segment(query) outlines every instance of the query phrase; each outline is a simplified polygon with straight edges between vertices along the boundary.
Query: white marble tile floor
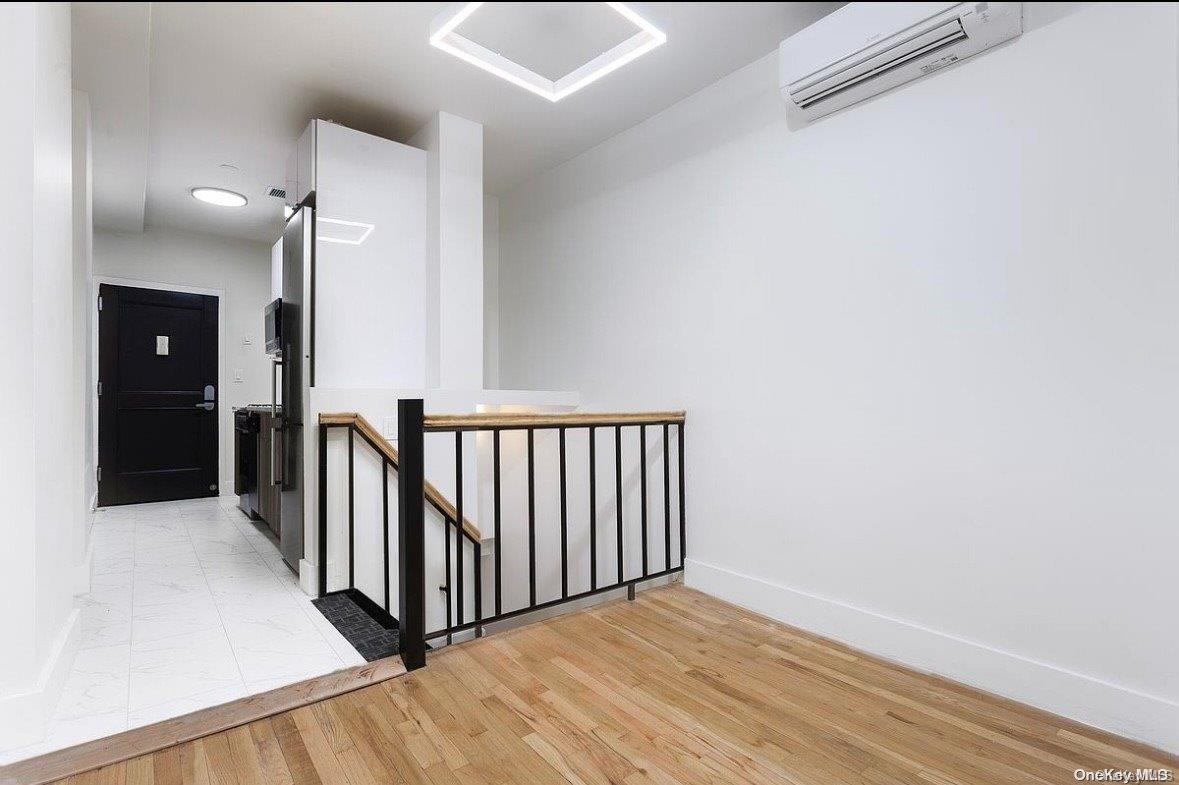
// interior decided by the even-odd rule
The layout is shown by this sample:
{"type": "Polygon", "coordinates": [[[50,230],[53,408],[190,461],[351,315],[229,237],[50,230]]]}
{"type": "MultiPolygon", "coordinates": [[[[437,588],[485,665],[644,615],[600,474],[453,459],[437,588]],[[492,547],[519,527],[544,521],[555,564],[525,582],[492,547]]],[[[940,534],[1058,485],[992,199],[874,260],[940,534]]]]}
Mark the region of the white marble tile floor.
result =
{"type": "Polygon", "coordinates": [[[359,664],[365,661],[300,591],[297,578],[282,562],[275,539],[263,524],[252,522],[236,508],[236,498],[220,498],[105,508],[96,511],[91,535],[94,553],[91,592],[76,599],[81,611],[81,642],[44,740],[34,745],[0,751],[0,765],[38,755],[359,664]]]}

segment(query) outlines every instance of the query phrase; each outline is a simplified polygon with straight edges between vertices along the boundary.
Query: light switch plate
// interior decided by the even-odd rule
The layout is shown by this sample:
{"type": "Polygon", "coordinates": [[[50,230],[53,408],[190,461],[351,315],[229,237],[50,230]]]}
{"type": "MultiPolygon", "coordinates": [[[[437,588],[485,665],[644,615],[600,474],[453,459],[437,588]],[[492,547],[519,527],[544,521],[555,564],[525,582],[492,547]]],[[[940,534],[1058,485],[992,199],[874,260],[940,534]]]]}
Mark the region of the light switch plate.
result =
{"type": "Polygon", "coordinates": [[[382,430],[382,435],[387,439],[392,440],[396,437],[397,423],[396,417],[386,417],[383,419],[382,430]]]}
{"type": "Polygon", "coordinates": [[[169,356],[169,336],[165,335],[156,335],[156,356],[169,356]]]}
{"type": "Polygon", "coordinates": [[[240,383],[244,381],[244,374],[243,369],[234,369],[234,383],[240,383]]]}
{"type": "Polygon", "coordinates": [[[248,336],[244,336],[242,340],[243,347],[247,347],[252,345],[252,338],[248,336]]]}

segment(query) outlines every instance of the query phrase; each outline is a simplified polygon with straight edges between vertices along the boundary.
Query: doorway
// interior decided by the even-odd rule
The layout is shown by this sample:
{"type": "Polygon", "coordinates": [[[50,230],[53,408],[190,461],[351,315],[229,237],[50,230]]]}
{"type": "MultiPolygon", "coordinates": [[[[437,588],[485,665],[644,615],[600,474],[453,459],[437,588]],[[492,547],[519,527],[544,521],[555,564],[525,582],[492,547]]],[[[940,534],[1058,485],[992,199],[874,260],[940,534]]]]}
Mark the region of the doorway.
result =
{"type": "Polygon", "coordinates": [[[211,295],[103,284],[99,288],[98,461],[98,505],[103,506],[218,496],[218,297],[211,295]]]}

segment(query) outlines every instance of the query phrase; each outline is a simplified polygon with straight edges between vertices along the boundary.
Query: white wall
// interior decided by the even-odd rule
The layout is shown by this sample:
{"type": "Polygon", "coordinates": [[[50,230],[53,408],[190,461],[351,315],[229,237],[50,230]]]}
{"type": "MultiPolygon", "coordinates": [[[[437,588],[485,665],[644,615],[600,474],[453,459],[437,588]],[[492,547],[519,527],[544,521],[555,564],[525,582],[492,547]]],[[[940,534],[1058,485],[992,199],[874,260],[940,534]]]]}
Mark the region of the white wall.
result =
{"type": "Polygon", "coordinates": [[[52,707],[76,646],[77,614],[73,607],[75,539],[81,520],[81,475],[68,457],[78,453],[73,350],[72,165],[72,120],[69,4],[18,4],[0,7],[0,87],[10,111],[0,130],[0,231],[6,239],[2,255],[5,283],[0,312],[0,341],[5,346],[0,453],[0,494],[4,498],[3,547],[0,551],[0,602],[4,645],[0,647],[0,748],[35,741],[43,734],[46,712],[52,707]]]}
{"type": "MultiPolygon", "coordinates": [[[[9,100],[25,109],[14,122],[1,125],[0,170],[6,173],[0,184],[0,213],[5,241],[3,306],[0,310],[0,334],[6,347],[4,403],[0,408],[0,426],[5,434],[0,453],[0,486],[7,504],[8,547],[0,549],[0,572],[8,590],[19,576],[27,587],[32,586],[35,527],[34,464],[27,459],[34,449],[34,388],[32,383],[34,348],[28,337],[33,325],[32,293],[34,276],[32,213],[34,121],[33,117],[34,81],[25,76],[32,68],[34,53],[32,32],[36,21],[32,4],[13,4],[0,8],[0,59],[0,86],[9,100]]],[[[35,651],[33,644],[0,648],[0,694],[6,695],[26,685],[34,671],[35,651]]],[[[15,591],[0,592],[4,618],[14,633],[32,637],[34,607],[15,591]]]]}
{"type": "Polygon", "coordinates": [[[330,123],[318,122],[316,140],[316,156],[315,385],[337,388],[421,387],[425,373],[424,324],[428,307],[423,296],[426,249],[426,156],[421,150],[330,123]],[[330,224],[332,220],[358,222],[374,227],[360,244],[329,241],[347,238],[339,225],[330,224]]]}
{"type": "Polygon", "coordinates": [[[425,292],[427,303],[426,326],[426,387],[476,390],[483,387],[483,278],[484,260],[483,128],[478,123],[440,111],[409,142],[427,152],[427,239],[425,292]]]}
{"type": "Polygon", "coordinates": [[[233,463],[233,407],[254,403],[269,403],[271,396],[270,364],[264,353],[263,311],[270,298],[271,277],[270,248],[267,244],[185,232],[161,227],[149,227],[143,235],[96,231],[94,239],[94,272],[98,278],[116,278],[129,285],[157,284],[156,288],[190,288],[219,291],[220,344],[219,421],[220,480],[222,493],[232,493],[233,463]],[[241,369],[243,381],[235,382],[235,372],[241,369]]]}
{"type": "Polygon", "coordinates": [[[96,500],[95,457],[87,447],[94,439],[97,400],[87,385],[88,362],[93,346],[93,336],[87,315],[93,308],[91,279],[93,258],[91,107],[87,92],[72,90],[72,133],[73,231],[72,352],[74,385],[72,411],[75,419],[71,427],[75,437],[71,451],[76,462],[76,471],[81,475],[78,509],[82,516],[75,533],[75,560],[78,576],[77,589],[80,594],[89,590],[89,511],[96,500]]]}
{"type": "Polygon", "coordinates": [[[490,389],[497,389],[499,384],[499,197],[487,195],[484,200],[483,223],[483,374],[484,386],[490,389]]]}
{"type": "MultiPolygon", "coordinates": [[[[644,123],[504,196],[500,203],[500,380],[504,387],[580,390],[587,404],[608,408],[687,407],[688,582],[771,615],[909,663],[1173,750],[1179,747],[1179,628],[1174,611],[1179,422],[1173,400],[1179,381],[1179,319],[1176,5],[1098,4],[1031,31],[1011,44],[793,133],[785,125],[771,54],[644,123]]],[[[1046,9],[1029,3],[1029,29],[1046,9]]]]}

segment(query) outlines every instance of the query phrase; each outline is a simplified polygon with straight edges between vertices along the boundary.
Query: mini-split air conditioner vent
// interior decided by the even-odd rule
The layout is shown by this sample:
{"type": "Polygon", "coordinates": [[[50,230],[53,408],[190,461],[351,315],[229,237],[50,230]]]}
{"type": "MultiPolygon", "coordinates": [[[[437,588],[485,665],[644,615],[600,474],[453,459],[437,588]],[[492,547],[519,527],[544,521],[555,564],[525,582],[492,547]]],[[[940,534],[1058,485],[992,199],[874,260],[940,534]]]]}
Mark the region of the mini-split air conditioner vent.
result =
{"type": "Polygon", "coordinates": [[[952,65],[1021,34],[1022,30],[1022,3],[996,2],[948,3],[927,2],[901,3],[875,3],[852,2],[782,42],[779,49],[779,87],[787,105],[787,119],[791,127],[799,127],[816,119],[952,65]]]}
{"type": "Polygon", "coordinates": [[[269,189],[268,196],[283,199],[285,200],[287,195],[286,190],[281,188],[273,187],[269,189]]]}
{"type": "Polygon", "coordinates": [[[898,43],[881,53],[847,65],[834,75],[820,78],[806,82],[790,90],[790,95],[800,108],[806,108],[833,97],[854,86],[868,83],[919,57],[941,50],[968,38],[959,19],[955,19],[935,29],[898,43]]]}

